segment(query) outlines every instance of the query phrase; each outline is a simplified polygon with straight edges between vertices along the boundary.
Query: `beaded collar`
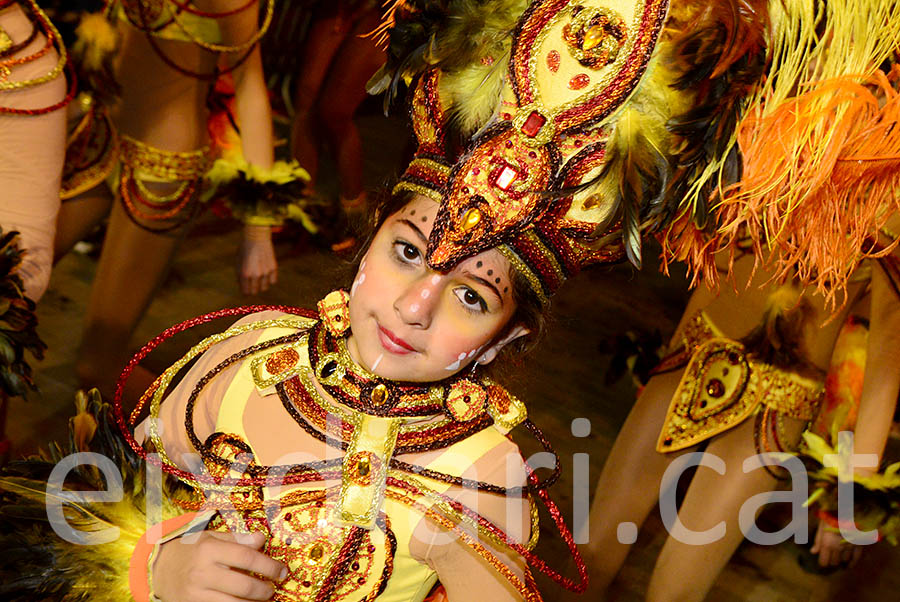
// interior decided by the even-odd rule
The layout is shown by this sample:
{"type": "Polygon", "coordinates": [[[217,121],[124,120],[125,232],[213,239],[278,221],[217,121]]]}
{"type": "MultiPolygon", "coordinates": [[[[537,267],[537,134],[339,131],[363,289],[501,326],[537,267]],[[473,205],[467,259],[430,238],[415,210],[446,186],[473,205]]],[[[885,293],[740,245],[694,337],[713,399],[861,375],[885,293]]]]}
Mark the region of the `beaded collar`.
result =
{"type": "Polygon", "coordinates": [[[310,365],[315,378],[332,398],[353,410],[372,416],[391,417],[434,417],[444,413],[453,421],[469,422],[488,413],[488,391],[493,383],[469,373],[463,373],[435,383],[426,383],[394,381],[382,378],[365,369],[354,361],[347,350],[346,336],[349,331],[349,294],[342,289],[328,294],[318,305],[321,321],[310,330],[307,343],[310,365]]]}

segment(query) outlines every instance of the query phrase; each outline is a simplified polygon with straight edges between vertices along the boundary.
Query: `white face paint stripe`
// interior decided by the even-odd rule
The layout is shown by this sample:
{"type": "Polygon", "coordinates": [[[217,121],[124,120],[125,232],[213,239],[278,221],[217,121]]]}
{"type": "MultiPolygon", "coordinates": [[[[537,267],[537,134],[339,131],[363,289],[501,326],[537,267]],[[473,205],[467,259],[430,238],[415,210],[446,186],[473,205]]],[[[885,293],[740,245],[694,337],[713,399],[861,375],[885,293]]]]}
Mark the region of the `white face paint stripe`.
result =
{"type": "Polygon", "coordinates": [[[357,278],[352,285],[350,294],[352,297],[355,293],[358,286],[364,282],[366,278],[366,274],[361,271],[357,278]]]}
{"type": "Polygon", "coordinates": [[[456,361],[449,365],[445,367],[445,370],[450,371],[454,371],[459,370],[461,362],[460,360],[456,360],[456,361]]]}
{"type": "Polygon", "coordinates": [[[384,354],[380,354],[373,364],[372,367],[372,371],[375,371],[382,360],[384,356],[384,354]]]}

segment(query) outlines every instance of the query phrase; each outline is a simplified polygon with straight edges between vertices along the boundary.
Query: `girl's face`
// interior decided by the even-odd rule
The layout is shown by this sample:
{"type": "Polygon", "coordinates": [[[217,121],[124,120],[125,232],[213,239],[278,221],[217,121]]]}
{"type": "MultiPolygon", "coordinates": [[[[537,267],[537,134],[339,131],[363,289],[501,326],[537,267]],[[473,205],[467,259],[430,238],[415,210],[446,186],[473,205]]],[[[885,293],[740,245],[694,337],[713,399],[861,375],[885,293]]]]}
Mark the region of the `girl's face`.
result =
{"type": "Polygon", "coordinates": [[[436,273],[425,263],[425,253],[438,205],[426,197],[417,196],[402,209],[388,218],[376,234],[351,287],[349,308],[352,333],[348,339],[348,350],[355,361],[381,377],[395,380],[429,382],[447,378],[475,361],[483,364],[491,361],[502,346],[526,332],[517,327],[502,341],[494,341],[515,312],[509,262],[494,248],[462,261],[449,273],[436,273]]]}

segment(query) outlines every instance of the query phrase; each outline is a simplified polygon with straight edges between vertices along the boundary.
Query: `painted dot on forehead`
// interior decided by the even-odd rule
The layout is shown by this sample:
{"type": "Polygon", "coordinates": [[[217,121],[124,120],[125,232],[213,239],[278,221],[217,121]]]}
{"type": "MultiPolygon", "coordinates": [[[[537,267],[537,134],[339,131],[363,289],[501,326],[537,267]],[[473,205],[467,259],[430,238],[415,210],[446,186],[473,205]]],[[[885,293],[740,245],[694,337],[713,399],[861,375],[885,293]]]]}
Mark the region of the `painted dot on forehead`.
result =
{"type": "Polygon", "coordinates": [[[504,287],[503,292],[506,293],[509,291],[509,287],[507,286],[508,287],[504,287]]]}
{"type": "Polygon", "coordinates": [[[410,215],[413,216],[416,214],[416,210],[414,209],[413,208],[410,212],[410,215]]]}
{"type": "Polygon", "coordinates": [[[488,277],[493,275],[493,271],[494,270],[490,269],[487,272],[488,277]]]}
{"type": "Polygon", "coordinates": [[[422,222],[424,223],[427,222],[428,217],[426,216],[422,216],[421,221],[422,222]]]}
{"type": "Polygon", "coordinates": [[[501,282],[501,278],[500,277],[496,277],[498,278],[495,278],[495,283],[499,284],[501,282]]]}
{"type": "Polygon", "coordinates": [[[476,266],[477,268],[481,268],[483,266],[483,262],[479,260],[476,264],[476,266]]]}

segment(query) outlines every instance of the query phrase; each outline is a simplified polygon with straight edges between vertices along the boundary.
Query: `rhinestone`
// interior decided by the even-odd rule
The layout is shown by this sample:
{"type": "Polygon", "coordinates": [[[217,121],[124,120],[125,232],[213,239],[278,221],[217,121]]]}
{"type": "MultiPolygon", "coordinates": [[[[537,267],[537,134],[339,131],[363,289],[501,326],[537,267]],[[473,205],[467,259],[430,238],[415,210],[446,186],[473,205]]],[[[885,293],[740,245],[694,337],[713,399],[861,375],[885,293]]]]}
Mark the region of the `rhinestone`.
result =
{"type": "Polygon", "coordinates": [[[532,111],[527,118],[521,128],[522,133],[529,137],[535,137],[539,132],[548,119],[536,111],[532,111]]]}
{"type": "Polygon", "coordinates": [[[560,65],[560,61],[561,57],[559,52],[555,50],[551,50],[547,56],[547,65],[549,70],[554,73],[558,71],[560,65]]]}
{"type": "Polygon", "coordinates": [[[607,35],[605,29],[602,25],[594,25],[585,33],[582,45],[583,50],[587,51],[601,44],[606,36],[607,35]]]}
{"type": "Polygon", "coordinates": [[[312,561],[317,562],[323,558],[324,554],[324,547],[320,544],[316,544],[311,548],[309,553],[309,557],[312,561]]]}
{"type": "Polygon", "coordinates": [[[586,87],[590,82],[590,77],[586,74],[579,74],[571,78],[569,82],[568,87],[573,90],[580,90],[586,87]]]}
{"type": "Polygon", "coordinates": [[[519,173],[509,165],[505,165],[497,177],[495,183],[497,187],[504,191],[509,189],[509,188],[519,175],[519,173]]]}
{"type": "Polygon", "coordinates": [[[322,368],[320,374],[321,378],[327,378],[333,375],[337,368],[337,362],[334,360],[328,360],[322,368]]]}
{"type": "Polygon", "coordinates": [[[470,208],[463,217],[462,226],[463,231],[467,231],[475,227],[481,220],[483,216],[480,210],[476,208],[470,208]]]}
{"type": "Polygon", "coordinates": [[[371,466],[368,457],[364,457],[359,459],[357,463],[357,471],[359,476],[363,477],[367,476],[370,472],[371,466]]]}
{"type": "Polygon", "coordinates": [[[375,386],[371,393],[371,397],[372,403],[376,406],[380,406],[384,404],[387,398],[387,393],[388,393],[386,385],[382,383],[375,386]]]}
{"type": "Polygon", "coordinates": [[[725,389],[724,385],[721,380],[717,379],[713,379],[708,382],[706,390],[707,394],[711,397],[718,398],[725,394],[725,389]]]}

